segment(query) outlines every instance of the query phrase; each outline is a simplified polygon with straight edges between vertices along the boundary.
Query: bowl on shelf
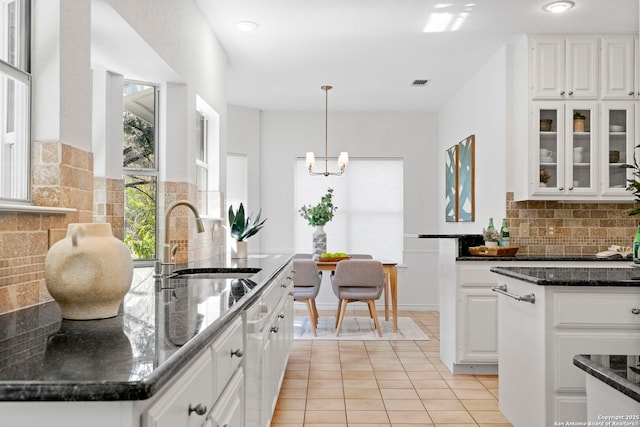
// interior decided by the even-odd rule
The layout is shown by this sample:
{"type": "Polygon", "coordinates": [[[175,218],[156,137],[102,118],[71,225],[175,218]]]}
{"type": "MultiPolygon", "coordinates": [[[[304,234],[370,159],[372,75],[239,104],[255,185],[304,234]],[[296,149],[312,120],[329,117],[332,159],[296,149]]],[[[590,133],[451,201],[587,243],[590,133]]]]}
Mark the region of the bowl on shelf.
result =
{"type": "Polygon", "coordinates": [[[624,132],[625,130],[625,126],[623,125],[619,125],[611,124],[609,127],[609,131],[612,132],[624,132]]]}

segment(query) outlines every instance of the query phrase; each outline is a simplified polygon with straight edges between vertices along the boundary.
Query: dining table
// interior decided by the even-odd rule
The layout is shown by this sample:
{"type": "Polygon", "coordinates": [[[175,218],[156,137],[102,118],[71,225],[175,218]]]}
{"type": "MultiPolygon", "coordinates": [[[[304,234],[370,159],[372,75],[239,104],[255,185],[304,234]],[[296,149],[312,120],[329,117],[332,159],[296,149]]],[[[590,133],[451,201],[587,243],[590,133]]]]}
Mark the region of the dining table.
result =
{"type": "MultiPolygon", "coordinates": [[[[397,262],[386,260],[377,260],[382,264],[385,275],[384,302],[385,308],[385,320],[389,321],[389,312],[391,311],[393,329],[393,333],[397,332],[397,324],[398,320],[397,309],[397,262]],[[389,308],[389,296],[391,300],[391,310],[389,308]]],[[[337,263],[344,260],[324,261],[317,258],[316,263],[320,271],[335,271],[337,263]]]]}

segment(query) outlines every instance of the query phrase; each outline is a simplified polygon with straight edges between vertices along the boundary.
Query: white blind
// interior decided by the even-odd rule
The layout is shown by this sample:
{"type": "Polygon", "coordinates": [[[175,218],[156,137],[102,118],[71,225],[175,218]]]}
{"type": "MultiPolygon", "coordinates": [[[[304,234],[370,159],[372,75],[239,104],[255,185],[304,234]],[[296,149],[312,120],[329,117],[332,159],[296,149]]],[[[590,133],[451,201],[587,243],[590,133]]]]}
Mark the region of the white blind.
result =
{"type": "MultiPolygon", "coordinates": [[[[364,253],[372,254],[374,258],[402,262],[403,228],[403,159],[387,158],[366,159],[362,158],[351,159],[343,176],[309,176],[304,158],[296,159],[296,170],[294,206],[296,211],[295,230],[295,250],[299,253],[312,253],[312,236],[314,229],[297,212],[302,205],[316,205],[329,188],[333,188],[333,202],[338,209],[333,219],[324,228],[327,234],[327,252],[364,253]]],[[[329,159],[329,172],[337,170],[337,159],[329,159]]],[[[324,159],[317,159],[315,170],[324,170],[324,159]]]]}

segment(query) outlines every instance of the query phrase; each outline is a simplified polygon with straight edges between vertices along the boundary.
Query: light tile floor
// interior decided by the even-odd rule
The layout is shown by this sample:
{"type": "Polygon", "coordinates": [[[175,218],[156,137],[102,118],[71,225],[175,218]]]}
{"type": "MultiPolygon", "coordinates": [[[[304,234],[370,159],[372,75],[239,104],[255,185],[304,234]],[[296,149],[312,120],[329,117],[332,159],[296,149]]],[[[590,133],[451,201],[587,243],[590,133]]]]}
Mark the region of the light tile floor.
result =
{"type": "MultiPolygon", "coordinates": [[[[295,426],[314,427],[328,426],[333,427],[399,427],[436,426],[457,427],[461,426],[500,427],[512,426],[498,410],[498,381],[496,375],[452,375],[439,359],[439,320],[437,312],[400,312],[400,316],[409,316],[425,330],[431,341],[361,341],[295,340],[272,422],[272,427],[291,427],[295,426]]],[[[319,316],[334,316],[332,312],[321,312],[319,316]]]]}

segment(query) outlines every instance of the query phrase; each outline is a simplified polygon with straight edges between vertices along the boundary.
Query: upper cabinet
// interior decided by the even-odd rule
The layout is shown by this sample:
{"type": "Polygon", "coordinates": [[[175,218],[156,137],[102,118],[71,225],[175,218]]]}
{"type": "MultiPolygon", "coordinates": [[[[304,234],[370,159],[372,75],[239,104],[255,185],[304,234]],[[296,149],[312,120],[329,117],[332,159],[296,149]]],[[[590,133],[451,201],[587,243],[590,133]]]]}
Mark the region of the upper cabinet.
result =
{"type": "Polygon", "coordinates": [[[634,35],[588,35],[582,36],[542,35],[531,37],[529,42],[530,86],[530,121],[528,189],[526,197],[531,200],[633,201],[633,195],[626,190],[627,180],[631,178],[631,170],[624,168],[623,164],[632,162],[636,147],[640,142],[636,132],[640,127],[640,79],[638,38],[634,35]]]}
{"type": "Polygon", "coordinates": [[[531,99],[538,100],[598,99],[598,76],[599,38],[593,37],[536,36],[530,42],[531,58],[531,99]]]}
{"type": "Polygon", "coordinates": [[[630,37],[611,37],[602,39],[602,65],[601,69],[602,73],[601,96],[603,100],[631,100],[636,99],[640,94],[640,89],[638,86],[638,73],[636,65],[637,59],[637,47],[638,41],[630,37]]]}

